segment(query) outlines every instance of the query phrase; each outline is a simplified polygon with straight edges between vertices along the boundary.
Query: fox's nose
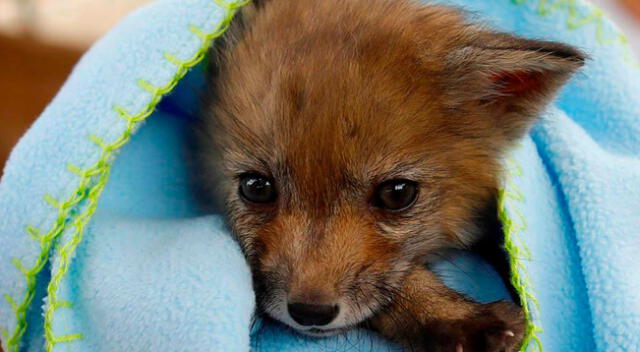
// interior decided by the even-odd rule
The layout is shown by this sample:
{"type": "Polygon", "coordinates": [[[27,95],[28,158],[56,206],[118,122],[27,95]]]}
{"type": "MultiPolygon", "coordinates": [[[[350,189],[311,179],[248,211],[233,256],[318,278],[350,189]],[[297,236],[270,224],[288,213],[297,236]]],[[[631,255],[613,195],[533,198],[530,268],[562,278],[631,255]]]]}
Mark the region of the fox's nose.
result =
{"type": "Polygon", "coordinates": [[[310,325],[321,326],[326,325],[335,319],[339,312],[339,308],[338,305],[323,305],[299,303],[288,303],[288,311],[293,320],[304,326],[312,326],[310,325]]]}

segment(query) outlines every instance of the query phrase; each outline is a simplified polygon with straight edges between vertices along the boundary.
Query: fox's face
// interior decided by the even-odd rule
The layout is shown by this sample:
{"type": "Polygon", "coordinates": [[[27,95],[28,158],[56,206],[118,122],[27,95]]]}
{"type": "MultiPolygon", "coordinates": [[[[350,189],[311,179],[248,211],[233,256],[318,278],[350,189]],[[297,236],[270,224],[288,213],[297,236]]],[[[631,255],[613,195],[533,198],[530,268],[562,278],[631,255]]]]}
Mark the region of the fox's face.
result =
{"type": "Polygon", "coordinates": [[[574,49],[557,44],[525,40],[467,25],[456,11],[401,1],[304,1],[269,1],[262,9],[252,9],[251,19],[225,49],[201,140],[202,163],[216,171],[205,175],[215,182],[226,204],[231,225],[252,266],[259,304],[269,315],[305,333],[320,335],[330,334],[363,321],[393,299],[408,267],[441,248],[468,245],[474,238],[474,216],[495,195],[500,175],[499,162],[504,150],[527,130],[537,112],[583,59],[574,49]]]}

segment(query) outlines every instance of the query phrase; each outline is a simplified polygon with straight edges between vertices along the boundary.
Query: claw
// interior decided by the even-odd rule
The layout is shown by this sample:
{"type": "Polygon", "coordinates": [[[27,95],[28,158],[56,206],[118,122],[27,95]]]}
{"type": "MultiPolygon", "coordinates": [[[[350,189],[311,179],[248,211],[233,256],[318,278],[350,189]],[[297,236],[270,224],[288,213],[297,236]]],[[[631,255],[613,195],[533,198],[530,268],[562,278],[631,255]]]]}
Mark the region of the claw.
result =
{"type": "Polygon", "coordinates": [[[506,330],[504,333],[504,335],[511,337],[513,337],[516,335],[510,330],[506,330]]]}

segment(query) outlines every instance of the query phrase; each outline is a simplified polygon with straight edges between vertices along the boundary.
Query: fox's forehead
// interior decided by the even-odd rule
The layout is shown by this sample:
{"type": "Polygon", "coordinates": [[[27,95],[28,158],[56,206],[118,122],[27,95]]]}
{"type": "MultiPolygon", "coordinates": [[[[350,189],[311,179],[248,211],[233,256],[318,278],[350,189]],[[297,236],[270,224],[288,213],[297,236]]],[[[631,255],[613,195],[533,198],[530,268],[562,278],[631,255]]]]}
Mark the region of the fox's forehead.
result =
{"type": "MultiPolygon", "coordinates": [[[[389,172],[400,162],[419,163],[420,159],[410,157],[430,149],[429,145],[445,137],[443,125],[445,108],[433,86],[405,81],[380,83],[381,77],[344,77],[334,80],[316,79],[294,74],[283,73],[275,76],[273,84],[260,93],[251,94],[264,96],[259,105],[242,103],[244,96],[236,96],[228,101],[238,109],[222,122],[239,147],[271,164],[278,163],[298,172],[304,170],[323,169],[325,174],[340,170],[349,170],[355,178],[361,173],[378,174],[389,172]]],[[[327,69],[326,76],[330,75],[339,68],[327,69]]]]}

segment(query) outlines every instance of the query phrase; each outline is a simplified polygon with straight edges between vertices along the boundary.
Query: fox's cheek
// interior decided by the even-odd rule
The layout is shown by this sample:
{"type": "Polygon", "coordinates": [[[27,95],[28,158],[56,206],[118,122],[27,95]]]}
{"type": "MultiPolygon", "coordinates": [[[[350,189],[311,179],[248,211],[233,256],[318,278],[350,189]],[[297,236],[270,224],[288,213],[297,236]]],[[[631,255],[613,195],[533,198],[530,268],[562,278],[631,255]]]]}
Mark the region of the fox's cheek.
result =
{"type": "Polygon", "coordinates": [[[396,244],[394,250],[389,254],[396,258],[413,262],[421,261],[429,254],[452,246],[452,237],[447,235],[443,230],[444,226],[439,221],[436,216],[429,214],[422,215],[418,214],[412,219],[407,220],[407,224],[391,224],[385,223],[377,225],[382,229],[377,236],[390,240],[396,244]]]}

